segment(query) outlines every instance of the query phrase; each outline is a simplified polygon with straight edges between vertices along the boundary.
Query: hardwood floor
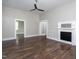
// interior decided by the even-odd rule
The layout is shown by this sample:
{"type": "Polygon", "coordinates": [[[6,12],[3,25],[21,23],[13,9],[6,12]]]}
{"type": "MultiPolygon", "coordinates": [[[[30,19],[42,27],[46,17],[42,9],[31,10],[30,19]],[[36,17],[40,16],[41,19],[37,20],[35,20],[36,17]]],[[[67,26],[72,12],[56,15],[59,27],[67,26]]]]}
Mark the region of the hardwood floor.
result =
{"type": "Polygon", "coordinates": [[[2,48],[3,52],[2,50],[3,55],[2,53],[3,57],[1,58],[6,59],[76,59],[75,54],[76,56],[75,52],[76,48],[73,46],[66,44],[58,42],[48,39],[47,39],[44,37],[34,37],[30,38],[26,38],[25,40],[19,40],[19,44],[18,42],[17,44],[15,40],[8,41],[4,41],[2,45],[4,46],[2,47],[3,49],[2,48]]]}

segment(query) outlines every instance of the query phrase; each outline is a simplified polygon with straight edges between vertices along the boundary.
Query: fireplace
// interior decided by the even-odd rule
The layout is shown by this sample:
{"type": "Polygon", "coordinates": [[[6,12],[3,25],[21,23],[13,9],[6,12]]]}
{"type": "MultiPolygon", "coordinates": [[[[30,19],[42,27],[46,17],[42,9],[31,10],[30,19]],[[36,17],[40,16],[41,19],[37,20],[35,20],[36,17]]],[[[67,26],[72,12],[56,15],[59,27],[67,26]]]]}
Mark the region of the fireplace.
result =
{"type": "Polygon", "coordinates": [[[60,34],[60,39],[63,40],[71,42],[72,38],[72,32],[65,32],[61,31],[60,34]]]}
{"type": "Polygon", "coordinates": [[[76,36],[75,31],[75,22],[59,22],[58,25],[58,39],[61,43],[62,42],[74,45],[76,44],[76,38],[75,34],[76,36]]]}

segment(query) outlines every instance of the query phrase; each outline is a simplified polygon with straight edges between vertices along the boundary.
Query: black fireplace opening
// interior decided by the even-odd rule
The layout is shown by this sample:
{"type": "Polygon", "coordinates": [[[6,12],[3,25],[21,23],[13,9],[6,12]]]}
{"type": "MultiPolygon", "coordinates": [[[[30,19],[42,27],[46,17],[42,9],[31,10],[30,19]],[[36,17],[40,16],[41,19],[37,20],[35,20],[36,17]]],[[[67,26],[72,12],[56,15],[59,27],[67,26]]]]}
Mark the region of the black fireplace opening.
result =
{"type": "Polygon", "coordinates": [[[72,37],[72,33],[70,32],[65,32],[61,31],[60,34],[60,39],[63,40],[71,42],[72,37]]]}

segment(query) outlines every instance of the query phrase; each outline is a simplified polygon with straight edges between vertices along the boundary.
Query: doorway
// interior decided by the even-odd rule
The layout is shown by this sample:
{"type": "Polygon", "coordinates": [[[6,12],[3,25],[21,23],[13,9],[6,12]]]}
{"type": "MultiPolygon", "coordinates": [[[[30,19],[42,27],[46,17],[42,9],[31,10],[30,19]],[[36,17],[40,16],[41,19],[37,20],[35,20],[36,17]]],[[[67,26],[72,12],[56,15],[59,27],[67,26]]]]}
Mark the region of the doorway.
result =
{"type": "Polygon", "coordinates": [[[24,20],[22,20],[16,19],[16,43],[20,43],[24,42],[24,20]]]}
{"type": "Polygon", "coordinates": [[[40,35],[45,35],[46,36],[48,32],[48,22],[46,21],[42,21],[41,20],[40,25],[39,31],[40,35]]]}

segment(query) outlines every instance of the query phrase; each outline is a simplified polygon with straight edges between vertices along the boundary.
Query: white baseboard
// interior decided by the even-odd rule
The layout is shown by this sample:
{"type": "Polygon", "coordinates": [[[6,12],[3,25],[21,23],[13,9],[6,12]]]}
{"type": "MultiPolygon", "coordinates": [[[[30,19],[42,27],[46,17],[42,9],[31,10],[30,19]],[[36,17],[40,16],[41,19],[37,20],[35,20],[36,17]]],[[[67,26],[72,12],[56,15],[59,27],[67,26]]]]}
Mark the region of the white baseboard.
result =
{"type": "MultiPolygon", "coordinates": [[[[47,36],[47,38],[53,40],[65,43],[70,44],[74,46],[75,46],[77,45],[70,42],[61,40],[58,40],[58,39],[47,36]]],[[[36,34],[38,35],[32,35],[24,36],[25,38],[32,37],[41,36],[45,36],[41,34],[36,34]]],[[[10,38],[3,38],[2,41],[11,40],[15,40],[16,38],[17,37],[12,37],[10,38]]]]}
{"type": "Polygon", "coordinates": [[[38,34],[36,35],[32,35],[24,36],[25,38],[32,37],[40,36],[44,36],[44,34],[38,34]]]}
{"type": "Polygon", "coordinates": [[[11,40],[15,40],[17,38],[13,37],[9,37],[11,38],[3,38],[2,41],[11,40]]]}
{"type": "Polygon", "coordinates": [[[53,40],[57,41],[68,44],[75,46],[77,46],[71,42],[60,40],[59,40],[55,38],[49,37],[47,35],[47,38],[53,40]]]}
{"type": "MultiPolygon", "coordinates": [[[[15,40],[17,38],[15,37],[11,37],[9,38],[3,38],[2,41],[11,40],[15,40]]],[[[45,36],[41,34],[42,35],[38,34],[37,35],[33,35],[23,36],[26,38],[30,37],[41,36],[45,36]]]]}

